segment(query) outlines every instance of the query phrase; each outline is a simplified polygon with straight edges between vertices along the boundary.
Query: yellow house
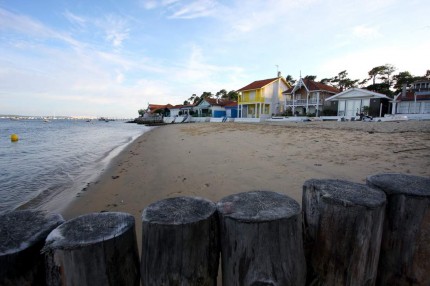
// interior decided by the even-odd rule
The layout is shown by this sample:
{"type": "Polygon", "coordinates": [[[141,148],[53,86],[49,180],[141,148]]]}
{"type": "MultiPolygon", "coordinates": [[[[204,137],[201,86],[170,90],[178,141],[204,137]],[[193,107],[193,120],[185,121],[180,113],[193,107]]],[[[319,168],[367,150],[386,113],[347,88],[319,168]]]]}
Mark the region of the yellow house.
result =
{"type": "Polygon", "coordinates": [[[283,112],[284,107],[282,103],[282,93],[290,88],[289,84],[278,72],[278,77],[262,80],[255,81],[237,90],[239,94],[238,99],[238,118],[269,118],[273,115],[278,114],[283,112]]]}

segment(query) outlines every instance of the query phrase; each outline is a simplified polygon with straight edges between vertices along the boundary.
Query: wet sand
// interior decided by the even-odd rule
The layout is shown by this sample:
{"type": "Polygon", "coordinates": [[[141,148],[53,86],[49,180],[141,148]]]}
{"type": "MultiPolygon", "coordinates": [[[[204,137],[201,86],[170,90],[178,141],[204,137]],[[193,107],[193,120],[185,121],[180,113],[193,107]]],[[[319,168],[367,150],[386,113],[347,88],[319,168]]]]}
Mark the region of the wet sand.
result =
{"type": "Polygon", "coordinates": [[[332,178],[364,183],[367,175],[385,172],[398,172],[430,177],[430,121],[407,121],[370,123],[362,122],[312,122],[263,124],[215,123],[174,124],[158,127],[138,138],[119,155],[112,162],[97,181],[89,184],[63,213],[67,220],[82,214],[104,211],[118,211],[131,213],[135,216],[138,242],[140,248],[141,222],[140,216],[143,209],[151,203],[161,199],[178,196],[198,196],[207,198],[215,202],[229,194],[254,190],[270,190],[286,194],[301,203],[302,187],[305,180],[313,178],[332,178]]]}

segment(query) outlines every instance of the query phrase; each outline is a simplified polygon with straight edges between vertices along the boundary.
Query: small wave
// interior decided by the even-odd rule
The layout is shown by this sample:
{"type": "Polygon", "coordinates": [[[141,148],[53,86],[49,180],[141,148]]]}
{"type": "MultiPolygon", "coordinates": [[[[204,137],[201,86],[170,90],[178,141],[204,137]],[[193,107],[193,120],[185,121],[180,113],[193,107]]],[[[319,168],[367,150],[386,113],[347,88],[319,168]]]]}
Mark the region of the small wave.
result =
{"type": "MultiPolygon", "coordinates": [[[[42,209],[50,211],[56,211],[68,204],[89,182],[95,181],[102,171],[110,162],[116,156],[138,137],[150,129],[132,125],[124,125],[120,123],[93,125],[65,122],[54,122],[48,130],[45,125],[37,126],[38,122],[30,122],[32,128],[15,131],[30,140],[13,145],[9,144],[0,149],[0,156],[2,160],[8,167],[8,172],[0,176],[0,190],[3,190],[2,208],[0,213],[14,209],[18,206],[19,209],[28,208],[42,209]]],[[[7,124],[17,124],[12,122],[7,124]]]]}

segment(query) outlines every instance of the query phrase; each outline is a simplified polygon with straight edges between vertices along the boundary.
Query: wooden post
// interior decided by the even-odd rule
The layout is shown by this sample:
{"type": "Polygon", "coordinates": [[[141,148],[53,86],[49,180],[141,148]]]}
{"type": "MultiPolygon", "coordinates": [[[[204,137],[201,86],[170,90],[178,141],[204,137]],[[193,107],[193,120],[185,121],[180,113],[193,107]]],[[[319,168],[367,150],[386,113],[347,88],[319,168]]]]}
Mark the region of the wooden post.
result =
{"type": "Polygon", "coordinates": [[[20,210],[0,215],[0,285],[45,285],[45,279],[44,257],[40,253],[46,238],[50,232],[64,221],[61,215],[43,211],[29,210],[20,210]]]}
{"type": "Polygon", "coordinates": [[[300,206],[296,201],[282,194],[266,191],[256,191],[236,194],[225,197],[217,204],[221,222],[221,249],[223,286],[236,285],[305,285],[306,271],[306,263],[304,257],[301,224],[300,206]]]}
{"type": "Polygon", "coordinates": [[[303,224],[305,253],[308,265],[308,272],[307,285],[375,285],[381,240],[386,198],[382,191],[370,188],[366,185],[336,180],[317,180],[313,179],[305,182],[303,188],[303,224]]]}
{"type": "Polygon", "coordinates": [[[92,286],[101,285],[125,285],[139,285],[139,262],[135,232],[135,225],[134,218],[131,214],[116,212],[106,212],[104,213],[96,213],[80,216],[65,223],[53,230],[48,236],[43,250],[46,254],[47,266],[47,271],[46,275],[47,285],[88,285],[92,286]]]}
{"type": "Polygon", "coordinates": [[[214,203],[202,198],[178,197],[162,200],[154,203],[145,208],[142,214],[142,247],[141,262],[142,284],[146,286],[155,285],[174,285],[207,286],[216,285],[218,271],[219,255],[218,230],[216,207],[214,203]]]}
{"type": "Polygon", "coordinates": [[[392,174],[380,174],[367,177],[367,183],[372,186],[382,189],[387,195],[387,205],[383,231],[377,283],[379,285],[430,285],[430,178],[401,174],[392,174]]]}

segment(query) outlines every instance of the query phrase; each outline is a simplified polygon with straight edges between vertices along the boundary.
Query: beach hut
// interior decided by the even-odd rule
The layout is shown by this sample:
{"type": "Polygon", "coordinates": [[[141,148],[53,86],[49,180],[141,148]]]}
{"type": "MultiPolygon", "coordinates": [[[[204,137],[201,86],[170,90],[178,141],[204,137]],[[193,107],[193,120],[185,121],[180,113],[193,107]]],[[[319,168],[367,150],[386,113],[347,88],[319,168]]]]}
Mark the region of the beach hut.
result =
{"type": "Polygon", "coordinates": [[[192,112],[194,105],[175,105],[169,108],[170,112],[170,117],[181,116],[186,115],[190,115],[192,112]]]}
{"type": "Polygon", "coordinates": [[[208,117],[219,118],[227,116],[227,112],[225,107],[230,104],[234,103],[234,102],[226,99],[204,98],[198,102],[194,108],[194,110],[198,117],[208,117]]]}
{"type": "Polygon", "coordinates": [[[359,88],[352,88],[327,98],[326,101],[331,109],[337,110],[337,116],[351,117],[355,117],[359,114],[363,113],[370,116],[377,117],[383,117],[388,111],[390,98],[384,94],[379,93],[359,88]]]}
{"type": "Polygon", "coordinates": [[[224,106],[224,107],[226,111],[226,117],[231,118],[237,118],[238,116],[238,106],[237,102],[234,101],[224,106]]]}

